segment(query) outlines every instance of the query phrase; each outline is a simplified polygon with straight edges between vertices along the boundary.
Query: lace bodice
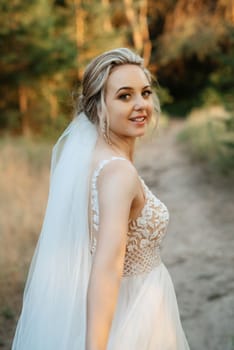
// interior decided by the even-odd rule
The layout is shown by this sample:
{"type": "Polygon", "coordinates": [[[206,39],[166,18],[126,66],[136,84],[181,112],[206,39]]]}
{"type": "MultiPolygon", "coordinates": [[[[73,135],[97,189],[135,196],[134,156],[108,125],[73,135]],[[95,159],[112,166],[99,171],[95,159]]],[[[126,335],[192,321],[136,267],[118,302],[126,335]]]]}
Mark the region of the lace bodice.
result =
{"type": "MultiPolygon", "coordinates": [[[[140,177],[145,196],[145,203],[139,216],[133,220],[129,220],[124,265],[123,276],[129,276],[149,272],[161,262],[159,247],[166,232],[167,225],[169,220],[169,213],[166,207],[149,189],[140,177]]],[[[92,220],[92,228],[91,253],[93,254],[96,248],[97,236],[99,224],[99,211],[98,198],[97,179],[103,167],[112,160],[120,159],[126,161],[126,159],[119,157],[113,157],[110,159],[102,161],[94,172],[91,181],[91,198],[92,220]]]]}

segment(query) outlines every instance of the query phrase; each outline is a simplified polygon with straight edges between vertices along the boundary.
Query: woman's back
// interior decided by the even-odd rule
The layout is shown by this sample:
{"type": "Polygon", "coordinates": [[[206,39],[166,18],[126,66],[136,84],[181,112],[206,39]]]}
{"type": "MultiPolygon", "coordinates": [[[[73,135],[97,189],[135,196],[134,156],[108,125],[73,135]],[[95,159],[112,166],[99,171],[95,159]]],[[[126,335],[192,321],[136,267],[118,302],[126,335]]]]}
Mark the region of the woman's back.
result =
{"type": "MultiPolygon", "coordinates": [[[[121,283],[116,312],[111,329],[111,335],[109,341],[108,349],[112,350],[119,349],[151,350],[172,349],[185,350],[189,349],[179,320],[176,300],[172,283],[169,275],[161,260],[160,253],[160,244],[165,234],[169,218],[169,214],[165,205],[150,191],[141,178],[139,178],[144,192],[145,201],[143,206],[137,217],[133,219],[129,219],[123,270],[123,275],[121,283]]],[[[95,254],[96,246],[98,240],[99,218],[99,197],[98,180],[105,168],[109,166],[113,162],[119,163],[122,161],[127,162],[132,166],[126,158],[114,156],[108,159],[103,159],[98,165],[94,171],[91,178],[91,204],[92,226],[92,244],[91,248],[92,254],[95,254]]],[[[105,173],[103,177],[103,182],[105,182],[105,173]]]]}

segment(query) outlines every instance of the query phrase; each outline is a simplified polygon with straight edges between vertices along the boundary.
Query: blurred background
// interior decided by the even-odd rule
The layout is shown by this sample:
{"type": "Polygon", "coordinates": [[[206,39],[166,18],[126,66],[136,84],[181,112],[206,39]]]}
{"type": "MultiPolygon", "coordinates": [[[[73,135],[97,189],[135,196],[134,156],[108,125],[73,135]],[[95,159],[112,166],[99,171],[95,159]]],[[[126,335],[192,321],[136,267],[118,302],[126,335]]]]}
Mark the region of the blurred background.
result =
{"type": "MultiPolygon", "coordinates": [[[[84,68],[93,57],[106,50],[118,47],[130,47],[144,57],[145,63],[158,80],[155,86],[162,105],[162,128],[170,130],[166,137],[174,137],[190,163],[201,169],[202,180],[214,193],[219,187],[219,193],[225,213],[230,212],[228,219],[223,217],[220,222],[228,224],[228,232],[230,233],[231,208],[234,173],[234,0],[228,0],[73,0],[0,0],[1,28],[0,33],[0,240],[0,349],[9,349],[21,303],[23,288],[28,268],[40,229],[48,193],[50,156],[52,145],[73,116],[74,99],[79,89],[84,68]]],[[[228,345],[221,347],[204,347],[211,350],[233,349],[234,330],[228,334],[228,345]]],[[[170,139],[161,147],[170,149],[170,139]]],[[[233,242],[230,235],[226,243],[229,247],[233,242]]],[[[195,340],[192,349],[205,349],[196,347],[195,340]]],[[[233,313],[228,320],[234,321],[233,313]]],[[[228,262],[233,264],[233,257],[228,262]]]]}

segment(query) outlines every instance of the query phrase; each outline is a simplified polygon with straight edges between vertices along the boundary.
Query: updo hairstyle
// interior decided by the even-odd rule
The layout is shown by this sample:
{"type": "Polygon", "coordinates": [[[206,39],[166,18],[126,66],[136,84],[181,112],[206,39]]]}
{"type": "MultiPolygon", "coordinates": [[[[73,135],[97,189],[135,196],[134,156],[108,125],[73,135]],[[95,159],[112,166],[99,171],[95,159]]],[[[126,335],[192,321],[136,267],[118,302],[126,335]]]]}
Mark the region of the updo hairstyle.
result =
{"type": "MultiPolygon", "coordinates": [[[[105,52],[92,60],[88,65],[85,70],[82,82],[82,91],[77,102],[77,112],[79,113],[84,112],[92,123],[99,125],[103,116],[105,109],[105,89],[108,77],[114,67],[129,64],[137,65],[143,70],[150,84],[152,83],[152,78],[150,72],[145,68],[143,59],[137,54],[126,48],[120,48],[105,52]]],[[[153,94],[155,112],[160,112],[160,106],[156,94],[153,94]]]]}

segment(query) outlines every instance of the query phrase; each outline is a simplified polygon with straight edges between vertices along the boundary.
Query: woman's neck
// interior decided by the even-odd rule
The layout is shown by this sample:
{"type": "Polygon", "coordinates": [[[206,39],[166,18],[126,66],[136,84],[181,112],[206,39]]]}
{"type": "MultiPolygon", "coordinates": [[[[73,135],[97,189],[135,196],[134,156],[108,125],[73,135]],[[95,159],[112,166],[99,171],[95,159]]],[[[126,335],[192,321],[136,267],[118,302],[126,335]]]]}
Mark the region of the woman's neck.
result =
{"type": "Polygon", "coordinates": [[[104,138],[102,134],[99,134],[99,142],[100,146],[105,147],[106,149],[106,147],[117,155],[125,158],[131,161],[132,162],[133,161],[135,145],[135,138],[119,137],[118,135],[112,134],[111,134],[109,139],[107,140],[104,138]]]}

